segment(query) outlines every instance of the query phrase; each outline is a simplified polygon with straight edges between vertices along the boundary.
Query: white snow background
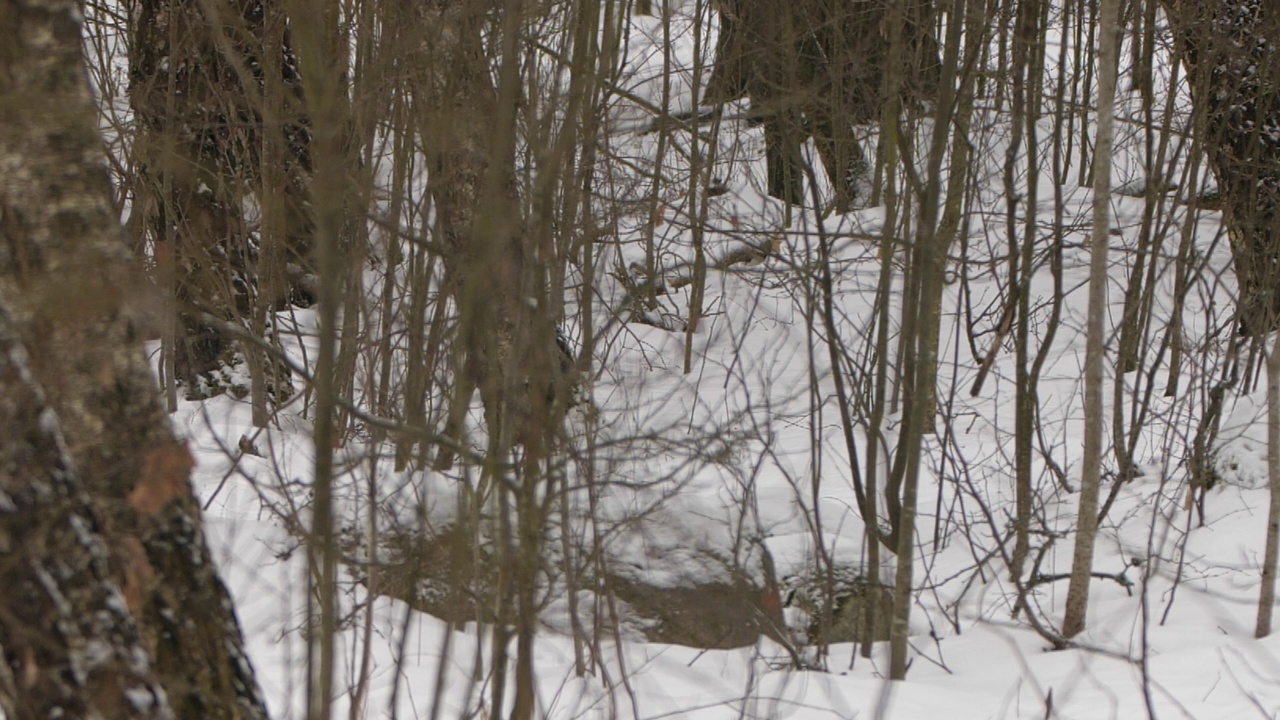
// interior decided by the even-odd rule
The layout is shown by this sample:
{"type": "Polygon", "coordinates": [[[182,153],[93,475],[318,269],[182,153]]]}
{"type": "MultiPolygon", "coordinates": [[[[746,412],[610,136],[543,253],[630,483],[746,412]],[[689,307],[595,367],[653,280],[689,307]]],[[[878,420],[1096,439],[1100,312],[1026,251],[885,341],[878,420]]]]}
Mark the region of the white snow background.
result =
{"type": "MultiPolygon", "coordinates": [[[[979,396],[967,394],[978,368],[966,348],[965,302],[985,306],[997,298],[1007,243],[1002,167],[1009,136],[1008,118],[979,103],[973,138],[981,211],[968,218],[970,299],[953,282],[944,292],[938,436],[925,439],[910,666],[906,682],[887,682],[887,643],[866,661],[849,645],[833,646],[825,672],[788,669],[784,651],[764,637],[755,647],[712,651],[640,642],[632,632],[603,642],[605,672],[577,678],[562,603],[553,601],[536,644],[539,717],[715,720],[747,718],[1272,718],[1280,716],[1280,637],[1252,639],[1267,507],[1265,398],[1228,396],[1219,458],[1226,482],[1210,494],[1204,528],[1183,509],[1190,438],[1224,358],[1209,330],[1227,319],[1235,291],[1219,214],[1205,213],[1193,232],[1206,269],[1188,296],[1184,340],[1190,364],[1175,398],[1162,395],[1167,367],[1125,378],[1128,384],[1155,382],[1152,413],[1134,451],[1143,473],[1122,489],[1099,534],[1094,570],[1125,575],[1132,587],[1097,579],[1092,586],[1088,629],[1075,649],[1055,651],[1011,611],[1015,593],[993,537],[1008,530],[1012,511],[1013,352],[1005,347],[979,396]]],[[[813,565],[816,534],[808,523],[818,509],[826,551],[846,565],[862,563],[864,529],[855,506],[825,348],[810,328],[801,267],[816,256],[811,214],[784,233],[780,251],[761,265],[708,273],[705,321],[693,341],[694,372],[681,373],[685,335],[638,324],[612,324],[599,349],[601,374],[590,387],[602,438],[619,441],[597,459],[614,484],[597,512],[619,521],[610,531],[608,554],[617,566],[658,586],[714,576],[735,560],[749,565],[741,537],[762,537],[785,575],[813,565]],[[687,441],[697,437],[723,444],[690,458],[687,441]],[[644,511],[644,522],[621,522],[644,511]]],[[[199,461],[192,481],[206,511],[207,536],[238,610],[250,653],[275,718],[304,716],[306,570],[304,547],[280,519],[308,502],[313,450],[300,401],[282,411],[275,426],[259,432],[251,425],[248,401],[221,397],[182,404],[172,421],[199,461]],[[238,454],[240,436],[251,436],[265,457],[238,454]]],[[[354,709],[350,692],[337,698],[336,716],[422,718],[447,718],[500,716],[471,671],[489,652],[486,627],[455,628],[386,597],[367,598],[355,564],[342,575],[339,689],[354,686],[366,644],[371,659],[370,689],[354,709]]],[[[1060,190],[1067,298],[1038,389],[1047,455],[1037,455],[1038,511],[1057,538],[1040,569],[1047,574],[1069,572],[1077,496],[1061,489],[1048,469],[1054,463],[1078,486],[1090,193],[1078,186],[1054,187],[1048,165],[1052,115],[1042,120],[1037,217],[1045,248],[1054,231],[1055,190],[1060,190]]],[[[391,449],[352,442],[338,452],[343,474],[335,481],[345,528],[364,526],[372,470],[382,512],[403,518],[447,519],[453,490],[429,471],[391,472],[391,449]]],[[[759,129],[728,122],[721,131],[720,173],[732,192],[713,201],[706,242],[712,257],[735,245],[739,227],[779,233],[782,207],[763,195],[763,139],[759,129]]],[[[883,210],[874,207],[823,221],[833,234],[839,331],[852,348],[872,325],[880,249],[862,237],[880,233],[883,210]]],[[[632,19],[623,80],[629,92],[662,106],[661,20],[632,19]]],[[[1110,326],[1118,321],[1144,201],[1115,193],[1110,326]]],[[[1146,182],[1136,102],[1122,84],[1115,188],[1128,191],[1146,182]]],[[[621,99],[611,117],[610,150],[646,169],[654,163],[656,137],[635,132],[651,116],[621,99]]],[[[692,258],[682,188],[669,189],[656,236],[663,268],[677,268],[692,258]]],[[[1163,210],[1171,221],[1145,354],[1153,358],[1172,304],[1172,260],[1186,208],[1168,202],[1163,210]]],[[[688,2],[670,2],[676,64],[671,80],[672,109],[688,108],[692,51],[688,2]]],[[[602,269],[643,258],[639,240],[651,216],[618,217],[616,242],[603,250],[602,269]]],[[[1038,586],[1031,601],[1041,619],[1060,622],[1066,581],[1038,586]]],[[[624,291],[600,272],[596,327],[608,325],[624,291]]],[[[622,165],[601,168],[602,178],[642,199],[649,183],[622,165]]],[[[314,346],[315,315],[299,311],[292,342],[314,346]]],[[[1053,279],[1043,266],[1032,281],[1033,306],[1052,297],[1053,279]]],[[[688,296],[677,293],[662,299],[669,315],[684,315],[688,296]]],[[[1047,77],[1056,82],[1057,32],[1049,40],[1047,77]]],[[[663,166],[678,178],[684,160],[669,152],[663,166]]],[[[1161,172],[1180,173],[1184,158],[1177,156],[1161,172]]]]}

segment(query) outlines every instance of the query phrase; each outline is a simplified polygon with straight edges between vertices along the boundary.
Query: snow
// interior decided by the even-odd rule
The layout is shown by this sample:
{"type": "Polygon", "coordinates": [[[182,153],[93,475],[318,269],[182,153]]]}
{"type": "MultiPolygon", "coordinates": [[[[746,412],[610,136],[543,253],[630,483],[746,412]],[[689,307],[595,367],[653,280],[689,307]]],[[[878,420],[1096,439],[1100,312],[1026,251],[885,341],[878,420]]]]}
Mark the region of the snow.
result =
{"type": "MultiPolygon", "coordinates": [[[[1265,396],[1231,396],[1215,464],[1224,483],[1209,492],[1205,526],[1185,508],[1187,451],[1208,391],[1226,361],[1211,332],[1233,300],[1234,286],[1218,214],[1206,213],[1193,228],[1204,271],[1192,285],[1184,312],[1188,369],[1175,398],[1162,397],[1166,368],[1124,376],[1121,415],[1131,424],[1128,405],[1155,383],[1150,412],[1133,448],[1140,475],[1120,490],[1100,532],[1094,570],[1126,576],[1133,586],[1096,579],[1091,588],[1088,629],[1073,649],[1054,651],[1025,621],[1027,611],[1056,624],[1065,604],[1066,582],[1040,584],[1015,617],[1017,593],[999,553],[1012,516],[1013,356],[1005,346],[979,396],[968,395],[979,365],[967,351],[965,309],[999,314],[1007,237],[1001,167],[1008,146],[1007,121],[985,112],[973,130],[982,212],[969,219],[969,258],[950,267],[968,278],[944,288],[940,406],[950,421],[925,440],[909,674],[905,682],[889,682],[887,643],[865,660],[850,643],[831,646],[825,671],[792,669],[787,651],[766,637],[748,649],[708,650],[642,642],[635,618],[598,642],[598,673],[576,676],[567,597],[555,588],[535,646],[539,717],[725,720],[741,718],[1236,718],[1280,715],[1280,638],[1252,639],[1267,507],[1265,396]]],[[[781,238],[779,252],[758,266],[708,272],[706,318],[692,340],[693,373],[681,372],[687,335],[635,323],[622,326],[605,314],[626,292],[619,284],[601,281],[602,373],[589,390],[597,417],[571,416],[574,433],[598,432],[597,471],[609,477],[594,509],[614,571],[659,588],[727,578],[733,567],[759,579],[759,554],[744,537],[764,543],[784,576],[811,567],[820,549],[848,566],[863,567],[865,529],[856,508],[825,349],[805,278],[815,254],[814,217],[783,231],[781,205],[763,195],[763,141],[759,129],[721,130],[720,176],[733,178],[730,195],[714,200],[705,242],[711,258],[741,243],[742,228],[781,238]]],[[[233,596],[253,662],[275,718],[305,716],[307,570],[304,547],[291,522],[306,521],[314,454],[304,398],[293,403],[265,430],[252,427],[248,402],[224,396],[181,404],[172,421],[198,461],[193,479],[214,559],[233,596]],[[235,451],[242,435],[264,450],[262,458],[235,451]]],[[[502,709],[487,707],[492,627],[452,626],[386,596],[369,597],[353,562],[341,574],[337,717],[349,712],[367,644],[371,666],[358,711],[369,717],[501,716],[502,709]]],[[[1054,191],[1047,168],[1041,174],[1036,218],[1044,241],[1061,231],[1067,301],[1038,386],[1044,447],[1037,450],[1033,478],[1047,551],[1039,573],[1069,572],[1076,497],[1054,479],[1056,469],[1073,489],[1079,482],[1089,191],[1062,186],[1062,228],[1054,227],[1054,191]]],[[[408,526],[443,523],[451,516],[455,484],[428,471],[392,472],[388,448],[354,442],[339,451],[338,501],[344,526],[362,527],[371,505],[408,526]],[[376,473],[378,498],[367,497],[369,472],[376,473]]],[[[833,238],[839,332],[852,349],[873,333],[883,209],[870,208],[822,222],[833,238]]],[[[627,79],[631,93],[662,104],[662,24],[640,17],[633,22],[627,79]]],[[[1144,211],[1142,199],[1113,195],[1116,262],[1112,269],[1110,325],[1118,338],[1124,286],[1144,211]]],[[[672,192],[655,233],[659,268],[668,279],[693,261],[685,197],[672,192]]],[[[1172,204],[1152,316],[1162,321],[1172,313],[1173,258],[1186,209],[1172,204]]],[[[672,110],[688,108],[692,48],[687,16],[676,13],[672,110]]],[[[1147,185],[1136,124],[1117,155],[1117,190],[1131,194],[1147,185]]],[[[621,218],[610,268],[642,263],[643,216],[621,218]]],[[[654,164],[654,137],[622,132],[609,136],[617,153],[654,164]]],[[[292,356],[315,358],[314,313],[295,313],[292,356]]],[[[1054,280],[1042,267],[1029,288],[1043,337],[1054,280]]],[[[650,115],[637,105],[621,102],[610,119],[621,128],[644,126],[650,115]]],[[[685,315],[688,288],[662,297],[659,313],[685,315]]],[[[881,457],[894,449],[899,418],[889,414],[881,457]]],[[[584,624],[592,626],[593,594],[578,592],[584,624]]],[[[1179,154],[1164,171],[1178,179],[1186,160],[1179,154]]],[[[678,174],[682,160],[671,153],[662,168],[678,174]]],[[[1160,338],[1153,332],[1143,356],[1152,361],[1160,338]]],[[[977,340],[979,352],[990,352],[989,332],[977,340]]],[[[856,441],[864,452],[869,440],[860,426],[856,441]]]]}

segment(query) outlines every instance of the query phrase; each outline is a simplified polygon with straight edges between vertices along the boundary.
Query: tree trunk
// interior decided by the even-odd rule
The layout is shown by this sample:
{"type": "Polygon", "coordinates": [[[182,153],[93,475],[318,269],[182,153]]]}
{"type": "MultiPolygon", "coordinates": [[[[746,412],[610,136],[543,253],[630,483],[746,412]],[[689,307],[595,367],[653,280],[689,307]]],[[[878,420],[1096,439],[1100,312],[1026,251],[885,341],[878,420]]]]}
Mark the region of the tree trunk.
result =
{"type": "Polygon", "coordinates": [[[1012,138],[1005,161],[1006,225],[1009,241],[1011,303],[1016,303],[1016,323],[1013,329],[1015,350],[1015,396],[1014,477],[1015,493],[1014,546],[1010,560],[1011,579],[1020,579],[1029,549],[1034,486],[1032,481],[1034,428],[1037,412],[1036,389],[1031,381],[1031,286],[1037,237],[1039,161],[1035,131],[1041,103],[1042,83],[1037,80],[1043,75],[1037,55],[1042,52],[1040,20],[1041,6],[1038,0],[1027,0],[1018,4],[1011,51],[1012,67],[1010,99],[1012,138]],[[1022,237],[1019,244],[1018,205],[1025,213],[1022,237]],[[1015,183],[1019,175],[1025,180],[1025,194],[1018,194],[1015,183]],[[1019,151],[1025,147],[1025,169],[1017,168],[1019,151]]]}
{"type": "Polygon", "coordinates": [[[53,0],[30,0],[22,3],[0,2],[0,160],[9,171],[0,176],[0,299],[8,305],[11,330],[26,351],[32,384],[45,387],[49,412],[41,416],[59,421],[75,468],[80,472],[117,566],[125,569],[123,586],[157,676],[178,716],[213,718],[266,718],[265,710],[227,591],[218,577],[204,539],[199,512],[189,481],[192,458],[172,434],[136,331],[140,321],[157,302],[132,257],[112,208],[97,117],[82,56],[76,2],[53,0]]]}
{"type": "Polygon", "coordinates": [[[1093,224],[1091,238],[1090,284],[1086,341],[1084,412],[1085,420],[1080,501],[1072,568],[1062,632],[1069,639],[1085,629],[1093,554],[1098,522],[1098,506],[1103,448],[1104,409],[1103,402],[1107,291],[1107,259],[1110,236],[1110,214],[1111,150],[1114,120],[1113,104],[1117,77],[1116,59],[1119,51],[1118,0],[1102,0],[1099,10],[1100,66],[1098,104],[1098,130],[1094,166],[1093,224]]]}
{"type": "MultiPolygon", "coordinates": [[[[516,112],[521,91],[518,77],[520,2],[507,3],[498,16],[502,25],[490,39],[508,44],[511,54],[505,57],[495,86],[485,51],[485,35],[491,3],[433,0],[422,5],[424,26],[452,28],[422,43],[415,66],[423,69],[415,81],[415,101],[429,162],[429,187],[436,212],[447,292],[455,299],[458,314],[457,339],[466,364],[458,375],[445,435],[459,441],[463,420],[474,390],[480,390],[488,433],[506,447],[552,436],[559,422],[548,406],[565,408],[568,398],[566,369],[556,341],[554,316],[547,311],[545,257],[535,258],[528,241],[515,175],[516,112]]],[[[442,470],[451,464],[453,453],[445,446],[437,458],[436,467],[442,470]]]]}
{"type": "Polygon", "coordinates": [[[1272,629],[1272,618],[1276,595],[1277,564],[1280,559],[1280,347],[1273,345],[1267,359],[1268,450],[1267,462],[1270,497],[1265,553],[1262,569],[1260,595],[1255,637],[1262,638],[1269,636],[1272,629]]]}
{"type": "Polygon", "coordinates": [[[891,62],[897,65],[903,99],[937,97],[940,48],[930,29],[931,3],[915,0],[899,5],[905,21],[903,53],[891,60],[885,31],[888,6],[883,3],[831,3],[824,0],[798,0],[777,5],[767,0],[724,0],[719,4],[721,25],[713,68],[703,96],[706,103],[718,104],[750,96],[753,121],[764,125],[769,196],[794,204],[802,202],[803,155],[800,147],[812,135],[834,190],[835,210],[845,213],[856,198],[857,185],[868,174],[868,164],[851,126],[876,120],[890,90],[883,84],[891,62]]]}
{"type": "MultiPolygon", "coordinates": [[[[5,556],[0,584],[4,588],[0,616],[0,710],[15,720],[55,717],[172,718],[169,702],[152,671],[151,662],[129,610],[135,608],[137,585],[120,587],[109,566],[110,555],[56,419],[28,364],[29,355],[16,337],[9,307],[0,301],[0,468],[0,491],[8,505],[0,515],[0,550],[5,556]]],[[[133,578],[142,578],[146,560],[138,556],[133,578]]],[[[12,21],[0,4],[0,21],[12,21]]]]}
{"type": "MultiPolygon", "coordinates": [[[[250,0],[140,0],[132,15],[130,53],[130,102],[138,122],[137,150],[140,180],[134,206],[147,215],[142,226],[154,245],[158,267],[173,279],[179,314],[175,351],[175,372],[191,394],[198,394],[202,376],[230,362],[235,346],[217,323],[247,324],[255,307],[276,309],[291,300],[307,306],[314,300],[309,271],[312,229],[308,200],[310,127],[304,110],[298,68],[277,2],[250,0]],[[244,198],[255,193],[271,233],[254,232],[241,208],[244,198]],[[280,160],[274,186],[264,188],[263,149],[268,157],[280,160]],[[277,36],[267,39],[268,25],[277,36]],[[264,127],[264,115],[275,121],[264,127]]],[[[290,395],[286,371],[253,357],[268,392],[280,398],[290,395]]]]}
{"type": "MultiPolygon", "coordinates": [[[[451,29],[422,44],[415,90],[420,127],[428,153],[429,187],[435,207],[448,293],[455,299],[459,315],[457,340],[466,364],[458,375],[445,432],[452,440],[461,440],[462,422],[475,389],[480,389],[492,435],[497,437],[500,389],[506,384],[500,373],[503,359],[510,357],[509,339],[513,331],[514,292],[518,287],[523,261],[516,238],[519,210],[514,193],[514,166],[490,143],[502,104],[492,80],[482,37],[491,3],[433,0],[422,5],[422,26],[451,29]],[[478,212],[484,203],[495,204],[484,213],[478,212]]],[[[437,457],[436,468],[443,469],[452,465],[453,452],[444,446],[437,457]]]]}
{"type": "MultiPolygon", "coordinates": [[[[507,700],[506,654],[513,627],[517,641],[511,718],[527,720],[536,712],[533,653],[538,611],[538,581],[551,492],[541,493],[551,483],[541,466],[551,453],[569,400],[569,371],[556,335],[555,322],[560,306],[548,296],[549,253],[535,244],[535,231],[526,220],[516,180],[517,114],[521,108],[522,31],[528,19],[522,1],[430,0],[419,5],[425,27],[443,29],[421,41],[412,90],[428,161],[428,184],[434,207],[446,289],[457,306],[456,354],[466,360],[455,378],[455,390],[445,431],[450,440],[461,441],[462,422],[476,388],[481,392],[488,442],[479,499],[494,502],[491,512],[501,518],[497,534],[498,606],[492,645],[494,662],[490,694],[492,711],[502,713],[507,700]],[[487,50],[501,57],[495,74],[487,50]]],[[[436,458],[436,467],[443,470],[453,462],[453,448],[445,444],[436,458]]],[[[600,21],[592,19],[583,26],[594,32],[600,21]]]]}
{"type": "MultiPolygon", "coordinates": [[[[937,365],[944,280],[950,238],[940,232],[939,217],[942,201],[942,167],[956,105],[955,82],[958,76],[959,48],[957,43],[947,51],[938,100],[938,121],[931,132],[924,181],[919,187],[919,210],[910,264],[910,280],[903,304],[904,343],[915,362],[910,366],[910,385],[904,388],[904,419],[898,454],[903,461],[900,504],[898,511],[895,581],[890,636],[890,680],[904,680],[908,666],[908,639],[913,592],[916,506],[925,436],[934,435],[937,410],[937,365]]],[[[915,47],[899,34],[910,27],[911,17],[899,10],[889,12],[890,58],[894,58],[899,50],[915,47]]],[[[885,81],[890,89],[920,79],[919,75],[896,77],[904,64],[893,60],[885,81]]],[[[901,161],[910,168],[916,160],[908,155],[901,161]]],[[[889,107],[896,110],[895,94],[890,96],[889,107]]],[[[888,504],[892,507],[892,489],[888,504]]]]}
{"type": "Polygon", "coordinates": [[[1280,93],[1275,89],[1280,77],[1280,16],[1273,3],[1259,0],[1161,0],[1188,68],[1195,110],[1204,117],[1204,146],[1218,181],[1239,290],[1237,315],[1241,332],[1260,338],[1280,327],[1280,295],[1277,291],[1277,279],[1280,275],[1280,93]]]}

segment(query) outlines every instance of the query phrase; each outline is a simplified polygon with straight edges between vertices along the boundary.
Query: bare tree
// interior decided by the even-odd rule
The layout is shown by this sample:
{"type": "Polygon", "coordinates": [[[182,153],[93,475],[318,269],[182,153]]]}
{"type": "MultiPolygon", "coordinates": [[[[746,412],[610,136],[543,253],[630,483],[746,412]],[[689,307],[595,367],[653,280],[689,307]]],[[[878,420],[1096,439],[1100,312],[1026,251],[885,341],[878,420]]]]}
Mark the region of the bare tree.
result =
{"type": "MultiPolygon", "coordinates": [[[[630,26],[663,53],[661,105],[652,86],[635,93],[610,59],[625,31],[629,4],[591,2],[330,0],[320,14],[269,3],[260,30],[252,7],[235,3],[180,3],[205,67],[229,72],[199,91],[248,122],[220,138],[230,150],[199,169],[194,198],[213,207],[245,257],[221,269],[214,294],[236,289],[239,262],[262,282],[290,263],[290,234],[302,227],[317,269],[318,335],[301,337],[306,358],[289,360],[308,384],[302,414],[315,421],[316,472],[284,511],[309,548],[310,715],[327,715],[342,675],[333,635],[343,632],[343,555],[363,556],[347,568],[364,587],[352,618],[365,621],[352,707],[373,696],[374,597],[394,594],[420,610],[493,628],[476,659],[468,709],[527,718],[538,713],[533,645],[546,604],[566,602],[578,675],[612,673],[604,640],[618,635],[619,599],[644,598],[611,567],[608,538],[645,519],[597,516],[611,493],[668,484],[658,470],[621,471],[629,438],[598,420],[620,410],[611,398],[562,423],[575,370],[598,369],[609,383],[617,347],[681,334],[685,381],[696,383],[701,351],[738,311],[715,312],[716,283],[776,274],[783,282],[757,284],[761,296],[791,290],[805,314],[809,356],[807,472],[788,469],[826,596],[811,606],[817,650],[809,655],[782,626],[782,598],[754,496],[757,475],[772,471],[771,423],[803,402],[726,374],[753,407],[734,430],[689,419],[679,443],[645,425],[634,436],[692,468],[726,468],[737,520],[732,589],[718,597],[750,609],[731,641],[750,643],[759,629],[788,649],[793,665],[824,665],[836,612],[835,570],[857,564],[821,504],[832,482],[851,482],[865,528],[860,581],[878,600],[856,619],[867,651],[892,614],[890,676],[906,675],[913,606],[930,583],[927,543],[969,542],[983,584],[994,561],[1011,570],[1010,604],[1058,647],[1063,640],[1039,625],[1036,587],[1062,577],[1042,572],[1055,536],[1038,531],[1048,473],[1070,489],[1054,457],[1076,458],[1041,425],[1040,367],[1058,358],[1052,328],[1074,321],[1062,259],[1075,251],[1070,180],[1094,147],[1075,140],[1092,134],[1092,104],[1072,94],[1093,84],[1091,9],[1071,2],[1059,21],[1080,35],[1062,43],[1058,66],[1077,70],[1046,97],[1046,37],[1061,3],[984,0],[762,3],[757,0],[675,3],[661,17],[630,26]],[[752,99],[742,125],[713,115],[710,134],[670,117],[672,86],[688,66],[675,31],[700,32],[710,5],[722,12],[720,43],[706,100],[752,99]],[[968,369],[999,378],[991,406],[1017,405],[1012,429],[986,424],[1013,457],[984,456],[1016,484],[1012,522],[971,479],[969,427],[989,421],[958,395],[954,380],[968,369]],[[786,202],[743,210],[754,191],[718,200],[709,184],[759,139],[765,145],[765,191],[786,202]],[[869,173],[853,130],[879,135],[884,211],[831,218],[854,204],[856,174],[869,173]],[[1053,230],[1046,232],[1044,204],[1046,106],[1053,106],[1053,230]],[[625,137],[636,110],[662,113],[660,138],[625,137]],[[820,179],[800,148],[810,139],[835,188],[833,208],[823,208],[820,179]],[[838,405],[847,463],[832,458],[825,414],[838,405]],[[388,442],[396,444],[397,479],[415,490],[389,499],[385,473],[388,442]],[[418,597],[424,566],[449,585],[444,602],[418,597]],[[739,563],[738,548],[765,558],[763,593],[739,563]],[[309,132],[305,166],[290,144],[290,122],[309,132]],[[893,590],[881,586],[885,547],[898,558],[893,590]],[[292,227],[290,192],[316,210],[292,227]],[[936,101],[933,123],[921,122],[921,96],[936,101]],[[561,322],[579,339],[579,351],[556,335],[561,322]],[[1043,300],[1045,264],[1054,274],[1053,297],[1043,300]],[[298,73],[286,70],[289,44],[299,52],[298,73]],[[762,440],[754,468],[739,458],[762,440]],[[793,208],[806,180],[813,200],[793,208]],[[877,293],[871,309],[849,293],[877,293]],[[931,33],[947,31],[943,57],[931,33]],[[865,222],[882,242],[866,247],[865,222]],[[1002,204],[1003,224],[982,208],[1002,204]],[[751,273],[725,277],[749,260],[751,273]]],[[[214,326],[245,325],[257,336],[285,318],[265,285],[233,315],[186,306],[214,326]]],[[[1132,290],[1134,322],[1122,341],[1140,369],[1161,364],[1146,346],[1154,262],[1132,290]]],[[[178,208],[171,169],[152,179],[161,205],[178,208]]],[[[186,162],[174,139],[157,132],[162,164],[186,162]]],[[[169,113],[185,103],[185,91],[138,100],[169,113]]],[[[155,84],[180,85],[151,46],[155,84]]],[[[1144,425],[1116,432],[1117,455],[1128,452],[1144,425]]],[[[1108,242],[1106,217],[1094,224],[1096,263],[1108,242]]],[[[733,363],[767,377],[757,358],[733,353],[733,363]]],[[[151,240],[144,252],[163,265],[169,245],[151,240]]],[[[153,234],[180,232],[176,212],[153,234]]],[[[697,96],[701,59],[695,59],[691,84],[697,96]]],[[[1196,273],[1190,250],[1178,273],[1196,273]]],[[[1133,396],[1117,381],[1117,405],[1133,396]]],[[[438,691],[430,716],[446,712],[438,691]]],[[[206,122],[193,105],[189,125],[206,122]]],[[[1098,505],[1096,486],[1081,507],[1098,505]]]]}
{"type": "Polygon", "coordinates": [[[1114,100],[1118,69],[1119,35],[1119,3],[1115,0],[1102,0],[1099,10],[1098,31],[1100,40],[1099,53],[1098,125],[1093,182],[1093,208],[1086,357],[1085,362],[1085,435],[1079,512],[1066,611],[1062,628],[1063,635],[1068,638],[1078,635],[1085,627],[1098,518],[1098,502],[1101,479],[1103,447],[1103,397],[1107,292],[1107,259],[1110,236],[1111,149],[1114,123],[1114,100]]]}

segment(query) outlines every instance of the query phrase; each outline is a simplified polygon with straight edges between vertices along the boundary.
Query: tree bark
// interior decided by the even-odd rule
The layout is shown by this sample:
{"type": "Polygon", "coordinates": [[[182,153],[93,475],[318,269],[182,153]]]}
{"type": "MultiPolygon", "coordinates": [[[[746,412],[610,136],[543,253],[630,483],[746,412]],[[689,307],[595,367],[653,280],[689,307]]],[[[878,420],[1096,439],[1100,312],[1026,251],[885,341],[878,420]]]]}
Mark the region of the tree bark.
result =
{"type": "Polygon", "coordinates": [[[73,464],[83,479],[139,627],[142,646],[152,657],[156,676],[179,716],[214,718],[266,718],[266,712],[229,597],[209,554],[189,480],[192,458],[173,437],[136,330],[157,301],[133,259],[112,209],[96,113],[81,52],[79,10],[71,0],[0,1],[0,162],[6,169],[0,179],[0,298],[10,309],[11,332],[26,350],[32,382],[46,389],[48,407],[60,423],[73,464]]]}
{"type": "Polygon", "coordinates": [[[1094,169],[1090,280],[1086,341],[1084,410],[1085,420],[1080,501],[1072,566],[1062,632],[1067,639],[1073,637],[1085,629],[1093,554],[1098,522],[1098,506],[1103,448],[1104,407],[1103,402],[1107,291],[1107,260],[1110,237],[1110,214],[1111,150],[1114,121],[1113,103],[1117,78],[1117,60],[1119,49],[1118,0],[1102,0],[1099,11],[1100,64],[1097,119],[1098,125],[1094,169]]]}
{"type": "MultiPolygon", "coordinates": [[[[465,360],[455,378],[455,391],[444,433],[460,442],[464,417],[478,388],[483,405],[488,438],[480,501],[490,486],[498,522],[496,563],[499,567],[490,700],[494,713],[504,712],[507,687],[506,652],[514,626],[516,643],[511,719],[528,720],[536,711],[533,653],[538,611],[538,582],[551,493],[541,494],[550,482],[544,470],[569,402],[569,369],[555,333],[556,308],[548,295],[548,255],[532,241],[516,180],[517,111],[521,106],[521,39],[527,19],[522,0],[430,0],[418,5],[425,26],[441,29],[422,41],[415,59],[414,100],[426,151],[445,286],[457,307],[456,355],[465,360]],[[489,51],[501,58],[494,73],[489,51]]],[[[438,470],[453,464],[453,448],[444,445],[435,459],[438,470]]],[[[587,25],[594,33],[598,20],[587,25]]]]}
{"type": "MultiPolygon", "coordinates": [[[[136,600],[136,585],[122,589],[111,572],[109,552],[54,413],[32,373],[28,353],[16,337],[9,307],[0,301],[0,466],[5,470],[0,475],[0,554],[4,559],[0,573],[0,655],[0,708],[9,719],[20,720],[53,717],[168,718],[173,716],[166,696],[156,678],[130,610],[136,600]]],[[[134,577],[141,578],[145,560],[139,558],[134,577]]],[[[0,6],[0,21],[8,18],[0,6]]]]}
{"type": "MultiPolygon", "coordinates": [[[[310,134],[298,69],[277,0],[140,0],[132,13],[130,53],[130,102],[139,126],[134,145],[141,179],[133,207],[147,216],[141,226],[154,246],[158,269],[173,280],[178,309],[175,372],[193,394],[203,375],[229,363],[235,344],[217,327],[217,322],[247,323],[256,306],[275,309],[290,301],[307,306],[314,301],[310,270],[313,224],[309,208],[310,134]],[[274,231],[263,233],[252,227],[241,206],[251,193],[271,216],[263,219],[274,231]],[[280,161],[278,185],[264,188],[263,150],[280,161]],[[264,114],[275,122],[264,126],[264,114]],[[273,107],[266,103],[269,88],[273,107]]],[[[290,395],[286,371],[255,356],[267,372],[257,373],[277,398],[290,395]]]]}
{"type": "MultiPolygon", "coordinates": [[[[507,381],[500,375],[504,360],[510,357],[510,343],[502,341],[514,332],[515,297],[524,263],[518,236],[519,208],[515,195],[513,160],[492,146],[494,123],[502,123],[502,104],[492,78],[482,36],[492,2],[463,2],[459,0],[434,0],[422,4],[423,26],[450,29],[422,43],[417,67],[423,69],[416,79],[417,109],[429,160],[429,186],[436,212],[447,290],[456,300],[459,315],[457,340],[466,364],[457,376],[445,434],[460,441],[464,415],[477,388],[482,392],[491,436],[498,437],[499,396],[507,381]]],[[[435,465],[440,470],[452,465],[453,452],[442,447],[435,465]]]]}
{"type": "Polygon", "coordinates": [[[793,204],[801,204],[802,146],[811,135],[835,192],[835,210],[845,213],[855,199],[858,182],[868,174],[867,160],[853,132],[853,125],[876,120],[889,92],[883,81],[892,62],[901,79],[902,99],[936,97],[940,65],[938,44],[930,29],[931,3],[914,0],[897,5],[905,19],[903,53],[891,59],[885,30],[888,13],[886,3],[832,3],[825,0],[799,0],[776,5],[768,0],[724,0],[719,4],[721,25],[712,72],[703,95],[705,103],[718,104],[750,96],[752,121],[764,125],[769,195],[793,204]]]}
{"type": "Polygon", "coordinates": [[[1268,439],[1267,462],[1270,497],[1265,551],[1262,569],[1258,613],[1256,622],[1255,637],[1260,639],[1270,635],[1272,628],[1272,619],[1276,595],[1277,564],[1280,560],[1280,346],[1273,344],[1266,361],[1267,379],[1268,439]]]}
{"type": "Polygon", "coordinates": [[[1204,116],[1204,146],[1218,181],[1239,290],[1237,315],[1241,332],[1260,338],[1280,327],[1280,294],[1277,290],[1277,279],[1280,275],[1280,94],[1275,87],[1280,78],[1280,17],[1273,3],[1263,0],[1161,0],[1187,66],[1195,109],[1204,116]]]}
{"type": "MultiPolygon", "coordinates": [[[[506,448],[535,442],[544,445],[559,424],[558,418],[568,401],[567,369],[555,336],[555,318],[547,311],[546,258],[536,257],[525,239],[526,229],[515,177],[516,118],[520,89],[517,71],[520,1],[502,3],[500,24],[489,41],[507,43],[511,53],[503,62],[495,85],[485,47],[485,32],[495,1],[432,0],[421,5],[424,26],[450,29],[423,41],[413,65],[423,70],[414,80],[415,102],[429,162],[429,187],[434,205],[447,291],[455,299],[458,315],[456,340],[465,359],[456,384],[445,434],[459,441],[465,414],[476,388],[481,393],[489,435],[506,448]]],[[[446,446],[437,457],[437,469],[450,467],[454,455],[446,446]]]]}

